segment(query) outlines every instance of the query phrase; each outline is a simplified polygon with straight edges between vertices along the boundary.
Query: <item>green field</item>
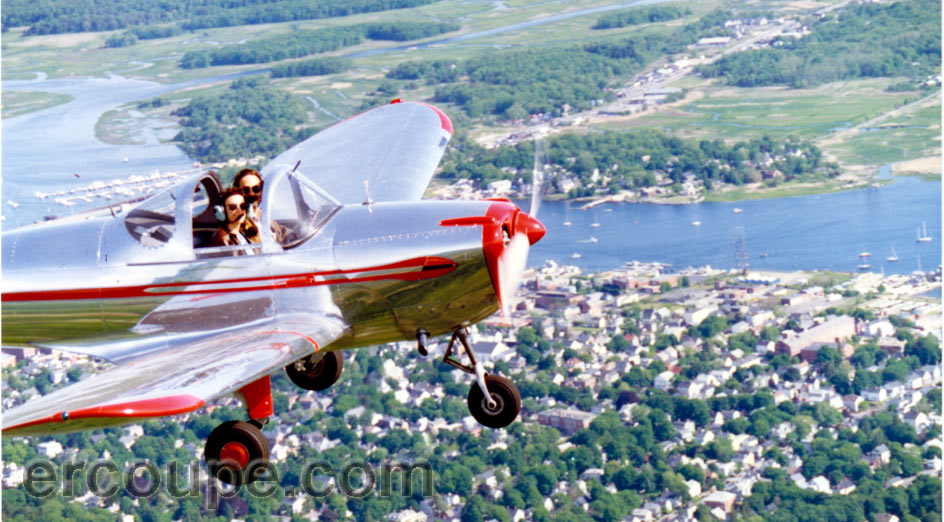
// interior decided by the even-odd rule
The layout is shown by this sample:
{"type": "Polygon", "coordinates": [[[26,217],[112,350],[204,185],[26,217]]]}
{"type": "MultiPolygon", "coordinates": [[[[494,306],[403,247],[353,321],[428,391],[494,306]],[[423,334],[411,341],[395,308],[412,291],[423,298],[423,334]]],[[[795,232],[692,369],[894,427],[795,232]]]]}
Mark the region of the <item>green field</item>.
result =
{"type": "Polygon", "coordinates": [[[708,138],[721,137],[730,140],[758,138],[764,135],[775,137],[796,136],[807,139],[814,139],[830,133],[837,128],[853,126],[894,108],[913,96],[913,93],[888,93],[883,89],[894,80],[886,79],[871,79],[829,84],[813,89],[792,89],[784,87],[741,88],[710,86],[705,88],[703,97],[689,96],[690,102],[671,108],[666,107],[627,122],[599,125],[612,130],[629,127],[656,127],[684,137],[708,138]]]}
{"type": "Polygon", "coordinates": [[[888,118],[868,129],[862,129],[838,143],[823,144],[824,150],[834,156],[842,163],[856,165],[879,165],[906,160],[941,155],[941,97],[939,92],[936,96],[918,105],[905,110],[901,115],[888,118]]]}
{"type": "Polygon", "coordinates": [[[7,118],[27,113],[44,109],[65,103],[67,103],[73,99],[70,95],[45,92],[25,91],[12,91],[8,90],[2,92],[2,102],[2,118],[7,118]]]}

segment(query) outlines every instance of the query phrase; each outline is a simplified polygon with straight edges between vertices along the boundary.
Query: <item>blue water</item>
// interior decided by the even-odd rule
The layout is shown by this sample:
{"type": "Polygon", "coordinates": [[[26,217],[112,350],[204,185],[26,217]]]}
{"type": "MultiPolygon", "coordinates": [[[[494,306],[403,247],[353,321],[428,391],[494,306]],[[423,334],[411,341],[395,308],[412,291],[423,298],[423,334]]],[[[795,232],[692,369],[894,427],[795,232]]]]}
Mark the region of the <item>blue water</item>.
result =
{"type": "Polygon", "coordinates": [[[903,178],[887,186],[819,195],[725,203],[703,203],[692,205],[606,204],[587,211],[575,210],[569,202],[543,202],[538,216],[548,229],[546,237],[532,247],[528,265],[538,265],[549,259],[558,263],[576,265],[588,271],[600,271],[617,267],[631,260],[668,262],[676,268],[709,265],[720,268],[736,268],[736,240],[743,232],[743,246],[751,269],[823,269],[856,272],[863,250],[872,253],[867,262],[873,272],[910,273],[920,267],[927,272],[941,264],[941,183],[903,178]],[[916,243],[915,236],[925,221],[931,243],[916,243]],[[887,262],[893,247],[900,261],[887,262]],[[578,259],[571,258],[574,252],[583,255],[578,259]],[[590,227],[596,220],[601,226],[597,228],[590,227]],[[566,227],[561,224],[569,220],[573,225],[566,227]],[[591,236],[597,239],[596,243],[587,242],[591,236]],[[733,208],[741,208],[743,212],[735,214],[733,208]]]}

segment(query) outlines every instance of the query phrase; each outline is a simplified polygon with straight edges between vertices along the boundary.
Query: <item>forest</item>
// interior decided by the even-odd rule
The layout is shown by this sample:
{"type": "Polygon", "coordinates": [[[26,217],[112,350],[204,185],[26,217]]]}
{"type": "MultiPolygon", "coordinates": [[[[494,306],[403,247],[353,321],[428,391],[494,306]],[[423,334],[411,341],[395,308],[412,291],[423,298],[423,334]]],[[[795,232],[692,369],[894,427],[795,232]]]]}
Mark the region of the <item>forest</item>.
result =
{"type": "Polygon", "coordinates": [[[675,6],[661,6],[657,5],[614,12],[601,16],[591,28],[600,30],[627,27],[633,25],[666,21],[677,19],[691,14],[691,10],[686,8],[681,9],[675,6]]]}
{"type": "Polygon", "coordinates": [[[203,162],[226,161],[233,158],[249,158],[260,154],[272,157],[306,138],[312,133],[311,129],[302,127],[308,120],[304,101],[272,86],[265,76],[235,80],[223,95],[197,97],[191,100],[188,105],[176,110],[173,114],[181,117],[182,130],[173,138],[189,156],[203,162]]]}
{"type": "Polygon", "coordinates": [[[332,74],[342,72],[350,68],[354,62],[351,59],[342,57],[322,57],[313,59],[284,63],[273,66],[270,72],[271,78],[282,78],[304,76],[316,76],[332,74]]]}
{"type": "MultiPolygon", "coordinates": [[[[302,0],[163,0],[158,3],[148,0],[77,0],[66,2],[51,0],[4,0],[0,21],[3,32],[15,27],[30,26],[25,35],[36,35],[123,29],[133,26],[150,25],[168,22],[179,22],[182,29],[189,30],[240,25],[284,22],[346,16],[360,13],[375,12],[426,5],[437,0],[321,0],[314,2],[302,0]]],[[[140,39],[147,39],[139,35],[135,35],[140,39]]]]}
{"type": "Polygon", "coordinates": [[[181,68],[190,69],[211,66],[265,63],[332,51],[362,43],[364,39],[401,41],[424,38],[443,33],[458,30],[460,26],[453,24],[426,22],[390,22],[361,24],[313,30],[299,30],[283,35],[253,40],[248,42],[205,51],[193,51],[185,53],[181,61],[181,68]]]}
{"type": "Polygon", "coordinates": [[[699,67],[698,72],[707,77],[723,77],[727,83],[743,87],[786,85],[796,88],[809,87],[835,81],[866,77],[886,77],[903,76],[919,79],[941,69],[941,3],[935,0],[917,0],[912,2],[898,2],[890,5],[867,3],[852,5],[836,14],[827,15],[812,25],[811,34],[799,39],[783,37],[774,42],[773,47],[730,54],[713,64],[699,67]]]}

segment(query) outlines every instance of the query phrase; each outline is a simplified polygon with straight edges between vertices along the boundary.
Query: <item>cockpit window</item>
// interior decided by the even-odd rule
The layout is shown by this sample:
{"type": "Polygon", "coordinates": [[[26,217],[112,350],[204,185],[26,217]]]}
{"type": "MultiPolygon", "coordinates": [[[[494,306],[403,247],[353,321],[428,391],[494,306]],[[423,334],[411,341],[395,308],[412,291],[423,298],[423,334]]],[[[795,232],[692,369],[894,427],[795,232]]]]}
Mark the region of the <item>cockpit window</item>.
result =
{"type": "Polygon", "coordinates": [[[125,222],[126,227],[130,234],[145,246],[154,248],[159,247],[168,242],[175,232],[175,221],[176,203],[172,188],[153,196],[128,213],[125,222]]]}
{"type": "Polygon", "coordinates": [[[286,249],[299,245],[317,232],[334,212],[339,208],[339,204],[317,188],[298,176],[289,174],[274,179],[274,186],[265,188],[272,191],[271,218],[277,226],[273,226],[277,241],[286,249]]]}

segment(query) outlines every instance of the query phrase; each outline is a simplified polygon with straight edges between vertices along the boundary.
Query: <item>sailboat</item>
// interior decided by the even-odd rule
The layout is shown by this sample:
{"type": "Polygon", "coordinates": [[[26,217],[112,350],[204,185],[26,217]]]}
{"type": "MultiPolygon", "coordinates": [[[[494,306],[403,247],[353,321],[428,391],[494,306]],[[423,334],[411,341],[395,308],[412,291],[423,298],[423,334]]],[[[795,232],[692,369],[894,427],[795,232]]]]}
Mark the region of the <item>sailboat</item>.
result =
{"type": "Polygon", "coordinates": [[[892,252],[891,256],[887,257],[887,261],[890,262],[897,262],[899,259],[896,252],[894,248],[892,248],[892,252]]]}
{"type": "Polygon", "coordinates": [[[562,226],[567,227],[571,226],[572,224],[569,217],[570,213],[570,206],[569,201],[565,206],[565,210],[566,214],[565,216],[565,220],[562,224],[562,226]]]}
{"type": "Polygon", "coordinates": [[[918,242],[931,242],[932,238],[927,234],[926,227],[926,222],[922,222],[922,230],[917,231],[917,235],[916,240],[918,242]]]}
{"type": "Polygon", "coordinates": [[[870,256],[871,255],[870,252],[863,250],[863,251],[859,253],[859,257],[862,258],[866,258],[870,256]]]}

